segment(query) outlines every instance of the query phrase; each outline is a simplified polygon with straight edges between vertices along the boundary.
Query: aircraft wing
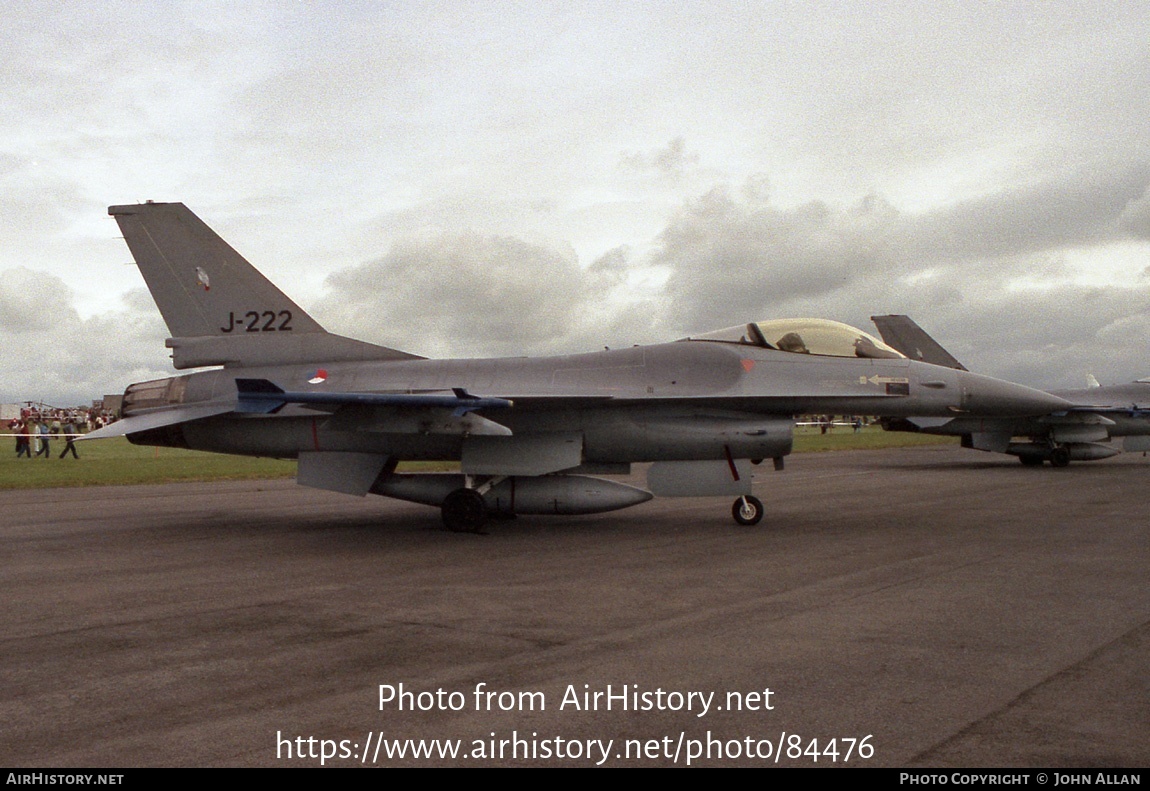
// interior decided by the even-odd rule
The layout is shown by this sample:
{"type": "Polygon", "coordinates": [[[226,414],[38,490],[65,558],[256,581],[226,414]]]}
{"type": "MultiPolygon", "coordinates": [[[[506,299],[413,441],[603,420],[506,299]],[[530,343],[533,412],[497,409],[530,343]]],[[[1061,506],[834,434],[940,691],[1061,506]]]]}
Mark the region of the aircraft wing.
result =
{"type": "Polygon", "coordinates": [[[426,393],[316,392],[288,392],[269,380],[236,378],[237,400],[234,411],[239,414],[274,414],[290,403],[332,414],[325,427],[335,431],[367,431],[404,434],[452,434],[510,436],[513,431],[498,422],[472,413],[482,409],[505,409],[514,406],[510,399],[474,396],[462,388],[454,388],[449,396],[446,392],[426,393]]]}
{"type": "Polygon", "coordinates": [[[904,315],[871,316],[884,341],[910,359],[960,370],[968,370],[908,316],[904,315]]]}

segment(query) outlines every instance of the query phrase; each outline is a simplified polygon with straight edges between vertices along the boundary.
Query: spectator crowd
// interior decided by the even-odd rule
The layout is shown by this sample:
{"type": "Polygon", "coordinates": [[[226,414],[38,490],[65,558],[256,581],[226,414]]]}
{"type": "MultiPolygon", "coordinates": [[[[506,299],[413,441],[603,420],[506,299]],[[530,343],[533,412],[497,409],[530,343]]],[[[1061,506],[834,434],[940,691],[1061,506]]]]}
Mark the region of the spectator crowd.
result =
{"type": "Polygon", "coordinates": [[[7,421],[8,433],[15,436],[15,448],[17,457],[35,458],[40,457],[51,458],[53,451],[52,442],[63,440],[64,444],[57,457],[62,458],[69,454],[74,458],[79,458],[74,442],[78,436],[98,429],[117,419],[109,411],[95,408],[86,409],[82,408],[63,409],[30,407],[20,410],[20,417],[7,421]]]}

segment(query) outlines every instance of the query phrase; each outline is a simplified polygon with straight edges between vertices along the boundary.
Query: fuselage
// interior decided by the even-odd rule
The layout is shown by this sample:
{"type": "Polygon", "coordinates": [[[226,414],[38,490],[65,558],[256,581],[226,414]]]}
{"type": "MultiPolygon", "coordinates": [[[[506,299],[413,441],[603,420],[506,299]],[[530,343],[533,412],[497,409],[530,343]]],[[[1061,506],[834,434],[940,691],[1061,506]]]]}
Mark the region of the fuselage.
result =
{"type": "MultiPolygon", "coordinates": [[[[464,388],[471,394],[511,399],[513,408],[480,412],[514,434],[571,433],[582,437],[584,461],[601,463],[691,459],[779,457],[790,451],[792,416],[819,413],[897,416],[979,414],[1001,409],[1017,414],[1039,414],[1062,402],[1046,394],[986,377],[903,359],[854,359],[787,352],[744,344],[710,341],[679,342],[554,357],[323,363],[301,365],[228,367],[130,387],[125,397],[125,417],[157,409],[236,401],[236,378],[266,379],[287,390],[317,392],[429,393],[464,388]]],[[[380,453],[401,459],[458,460],[467,433],[412,429],[399,409],[373,420],[371,409],[360,409],[353,421],[297,404],[270,415],[221,415],[133,434],[132,441],[239,454],[293,458],[303,451],[323,450],[380,453]]],[[[409,420],[423,420],[415,409],[409,420]]]]}
{"type": "Polygon", "coordinates": [[[1128,384],[1050,391],[1052,395],[1063,399],[1071,405],[1068,410],[1054,410],[1048,414],[1024,417],[999,415],[985,416],[960,416],[937,424],[927,423],[911,429],[925,433],[953,436],[985,433],[1014,437],[1046,438],[1053,432],[1078,430],[1082,427],[1095,427],[1095,438],[1150,435],[1150,382],[1139,381],[1128,384]]]}

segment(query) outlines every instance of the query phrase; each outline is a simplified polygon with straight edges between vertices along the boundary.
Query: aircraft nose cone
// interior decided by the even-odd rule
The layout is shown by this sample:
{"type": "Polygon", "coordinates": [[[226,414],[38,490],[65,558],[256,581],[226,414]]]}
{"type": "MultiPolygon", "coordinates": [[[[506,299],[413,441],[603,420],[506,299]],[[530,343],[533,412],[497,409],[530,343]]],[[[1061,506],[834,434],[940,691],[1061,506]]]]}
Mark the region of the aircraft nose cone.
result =
{"type": "Polygon", "coordinates": [[[970,414],[1015,417],[1042,415],[1065,410],[1073,406],[1071,402],[1043,391],[990,377],[968,372],[959,372],[963,394],[961,410],[970,414]]]}

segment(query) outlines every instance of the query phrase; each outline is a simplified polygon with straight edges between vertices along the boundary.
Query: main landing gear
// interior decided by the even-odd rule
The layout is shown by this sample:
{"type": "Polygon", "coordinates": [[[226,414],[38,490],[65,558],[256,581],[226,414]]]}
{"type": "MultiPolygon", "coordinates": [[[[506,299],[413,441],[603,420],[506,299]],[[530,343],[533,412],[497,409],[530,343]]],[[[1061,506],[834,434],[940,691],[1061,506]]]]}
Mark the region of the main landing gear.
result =
{"type": "Polygon", "coordinates": [[[760,522],[764,514],[764,507],[761,501],[754,496],[746,495],[735,500],[732,507],[732,516],[738,524],[746,526],[754,525],[760,522]]]}
{"type": "Polygon", "coordinates": [[[476,489],[460,488],[449,493],[444,500],[441,509],[442,520],[448,530],[454,532],[480,533],[486,520],[486,506],[482,495],[476,489]]]}
{"type": "Polygon", "coordinates": [[[476,486],[473,476],[464,476],[464,486],[449,493],[445,498],[441,507],[441,514],[444,525],[451,532],[482,533],[484,525],[489,517],[502,518],[513,518],[514,514],[489,513],[484,497],[491,489],[506,480],[506,476],[493,476],[476,486]]]}

